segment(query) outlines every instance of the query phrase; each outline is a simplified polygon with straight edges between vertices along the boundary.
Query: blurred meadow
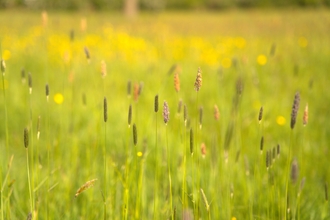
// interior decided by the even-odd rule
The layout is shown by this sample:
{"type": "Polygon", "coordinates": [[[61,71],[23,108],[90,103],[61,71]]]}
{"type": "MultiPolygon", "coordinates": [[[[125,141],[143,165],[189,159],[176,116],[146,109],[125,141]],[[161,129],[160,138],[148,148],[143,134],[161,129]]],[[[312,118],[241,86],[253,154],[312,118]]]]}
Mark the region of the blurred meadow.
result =
{"type": "Polygon", "coordinates": [[[0,147],[1,219],[248,219],[330,219],[327,191],[330,174],[328,170],[330,126],[328,119],[330,96],[329,87],[330,53],[330,14],[328,9],[282,9],[176,12],[142,13],[134,20],[125,18],[117,12],[46,12],[11,10],[0,12],[0,37],[1,49],[0,147]]]}

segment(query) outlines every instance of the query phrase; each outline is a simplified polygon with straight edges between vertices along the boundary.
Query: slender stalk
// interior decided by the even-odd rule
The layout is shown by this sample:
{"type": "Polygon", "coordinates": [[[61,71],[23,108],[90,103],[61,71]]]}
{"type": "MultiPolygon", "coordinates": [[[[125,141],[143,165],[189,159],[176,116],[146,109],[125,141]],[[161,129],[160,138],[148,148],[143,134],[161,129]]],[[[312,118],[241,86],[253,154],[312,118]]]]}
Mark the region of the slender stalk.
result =
{"type": "Polygon", "coordinates": [[[50,158],[50,132],[49,125],[50,127],[49,118],[50,118],[49,113],[49,100],[47,96],[46,112],[46,116],[47,114],[46,121],[46,136],[47,154],[47,172],[48,176],[46,186],[47,187],[46,194],[46,219],[48,220],[49,218],[49,200],[50,179],[51,175],[50,158]]]}
{"type": "MultiPolygon", "coordinates": [[[[6,139],[5,144],[6,154],[6,158],[9,158],[9,147],[8,125],[7,105],[6,97],[5,80],[5,64],[2,58],[2,46],[0,41],[0,60],[2,80],[2,86],[4,102],[5,121],[5,135],[6,139]]],[[[3,190],[1,190],[1,214],[3,220],[4,218],[4,213],[3,194],[3,190]]],[[[2,176],[2,166],[0,172],[1,178],[2,176]]],[[[2,187],[3,189],[3,186],[2,187]]]]}
{"type": "MultiPolygon", "coordinates": [[[[183,152],[183,167],[184,171],[183,173],[182,190],[182,203],[183,211],[186,207],[186,184],[187,166],[186,167],[187,159],[187,153],[186,146],[187,142],[186,133],[186,106],[184,106],[184,126],[183,131],[184,135],[183,152]]],[[[184,217],[183,215],[182,218],[184,217]]],[[[181,212],[183,213],[185,212],[181,212]]]]}
{"type": "Polygon", "coordinates": [[[174,220],[173,209],[173,205],[172,190],[172,186],[171,171],[170,160],[168,144],[168,138],[167,123],[166,125],[166,129],[165,127],[166,133],[166,145],[167,157],[168,173],[169,180],[170,196],[170,205],[171,215],[171,219],[174,220]]]}
{"type": "Polygon", "coordinates": [[[5,133],[6,139],[5,143],[6,153],[7,158],[9,159],[9,141],[8,124],[8,119],[7,106],[6,95],[5,78],[5,64],[3,59],[2,58],[2,54],[1,41],[0,43],[0,57],[1,67],[2,79],[2,83],[4,103],[5,122],[5,133]]]}
{"type": "Polygon", "coordinates": [[[27,166],[27,170],[28,182],[29,188],[30,204],[30,209],[31,211],[29,212],[33,213],[33,205],[32,198],[31,183],[30,175],[29,166],[29,157],[28,148],[26,148],[26,156],[27,166]]]}
{"type": "Polygon", "coordinates": [[[127,220],[128,215],[129,203],[129,188],[130,183],[129,178],[129,168],[130,170],[129,164],[130,152],[129,143],[130,138],[129,137],[131,124],[132,116],[132,106],[130,103],[128,114],[128,125],[127,134],[126,153],[126,163],[125,168],[126,174],[125,172],[126,178],[125,187],[125,191],[124,196],[125,194],[125,201],[123,209],[124,209],[123,212],[124,219],[127,220]]]}
{"type": "MultiPolygon", "coordinates": [[[[133,124],[133,138],[134,150],[135,170],[135,178],[138,178],[139,176],[138,172],[137,159],[138,159],[137,152],[137,140],[138,140],[136,124],[133,124]]],[[[140,203],[139,198],[138,198],[135,205],[135,218],[138,219],[139,219],[139,201],[140,203]]],[[[136,190],[139,195],[138,189],[139,191],[139,180],[138,182],[138,186],[136,186],[136,190]]],[[[138,194],[137,197],[139,196],[138,194]]]]}
{"type": "MultiPolygon", "coordinates": [[[[196,147],[195,149],[194,147],[195,155],[195,160],[192,161],[195,163],[195,164],[197,172],[197,175],[193,176],[195,177],[195,190],[194,188],[195,193],[194,204],[194,208],[195,218],[198,219],[199,219],[199,200],[200,178],[200,174],[199,159],[199,155],[196,147]]],[[[197,147],[198,145],[198,140],[197,142],[198,136],[198,121],[196,118],[195,133],[195,142],[197,147]]],[[[196,112],[196,117],[197,119],[199,115],[199,111],[198,104],[199,104],[198,100],[199,96],[198,97],[199,92],[197,90],[196,95],[196,108],[197,114],[196,112]]]]}
{"type": "MultiPolygon", "coordinates": [[[[155,127],[155,168],[156,170],[155,174],[154,191],[154,195],[158,195],[158,175],[159,171],[158,164],[158,127],[158,119],[157,115],[158,109],[158,95],[156,95],[155,99],[154,108],[156,120],[155,127]]],[[[154,210],[153,219],[156,219],[158,215],[157,216],[158,204],[158,197],[156,196],[154,200],[154,210]]]]}
{"type": "Polygon", "coordinates": [[[104,133],[104,137],[103,154],[103,185],[104,203],[104,220],[108,219],[107,218],[107,208],[106,204],[107,196],[107,180],[106,182],[107,174],[106,157],[106,140],[107,128],[106,124],[107,120],[107,100],[108,99],[104,98],[104,133]]]}
{"type": "Polygon", "coordinates": [[[28,185],[29,189],[30,203],[30,212],[33,213],[33,205],[32,198],[31,183],[29,167],[29,154],[28,150],[29,142],[29,137],[28,130],[26,127],[24,130],[24,144],[26,151],[26,155],[27,169],[28,185]]]}
{"type": "MultiPolygon", "coordinates": [[[[287,162],[286,167],[287,172],[286,173],[286,182],[285,195],[285,199],[288,198],[289,183],[290,179],[290,167],[291,156],[292,158],[291,154],[292,148],[291,150],[293,143],[293,129],[291,129],[290,134],[290,142],[288,152],[287,162]]],[[[288,219],[289,217],[288,208],[289,208],[287,203],[285,210],[285,219],[288,219]]]]}
{"type": "MultiPolygon", "coordinates": [[[[34,134],[33,129],[34,131],[33,120],[32,102],[32,77],[30,73],[29,74],[29,98],[30,116],[30,128],[31,136],[30,140],[31,144],[30,143],[31,149],[31,183],[32,191],[34,188],[34,134]]],[[[31,213],[33,213],[34,209],[34,191],[32,194],[32,209],[31,213]]]]}

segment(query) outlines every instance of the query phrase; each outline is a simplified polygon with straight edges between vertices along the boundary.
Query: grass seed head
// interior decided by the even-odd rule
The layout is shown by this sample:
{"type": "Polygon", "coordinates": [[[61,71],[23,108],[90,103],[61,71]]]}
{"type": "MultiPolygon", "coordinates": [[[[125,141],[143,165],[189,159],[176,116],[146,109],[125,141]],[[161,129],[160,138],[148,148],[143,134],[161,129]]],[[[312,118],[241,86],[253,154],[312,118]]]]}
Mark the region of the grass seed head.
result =
{"type": "Polygon", "coordinates": [[[166,101],[164,101],[163,110],[163,115],[164,123],[167,124],[169,120],[169,114],[170,114],[168,105],[166,101]]]}
{"type": "Polygon", "coordinates": [[[271,165],[271,151],[269,150],[267,150],[266,155],[266,165],[267,171],[271,165]]]}
{"type": "Polygon", "coordinates": [[[292,104],[291,120],[291,125],[290,123],[291,129],[293,129],[295,125],[298,112],[300,100],[300,96],[299,92],[296,92],[294,99],[293,106],[292,104]]]}
{"type": "Polygon", "coordinates": [[[128,126],[130,127],[132,119],[132,106],[130,103],[128,113],[128,126]]]}
{"type": "Polygon", "coordinates": [[[261,107],[259,111],[259,117],[258,115],[259,124],[261,122],[263,115],[263,107],[261,107]]]}
{"type": "Polygon", "coordinates": [[[264,152],[263,151],[264,143],[264,138],[262,135],[260,142],[260,153],[264,152]]]}
{"type": "Polygon", "coordinates": [[[297,159],[294,159],[291,166],[291,181],[294,185],[297,182],[299,173],[298,163],[297,159]]]}
{"type": "Polygon", "coordinates": [[[180,81],[178,72],[177,71],[174,75],[174,83],[175,91],[178,92],[180,91],[180,81]]]}
{"type": "Polygon", "coordinates": [[[89,63],[90,61],[90,54],[89,50],[85,45],[84,48],[84,52],[86,57],[88,61],[89,63]]]}
{"type": "Polygon", "coordinates": [[[306,126],[308,122],[308,104],[306,104],[303,117],[303,125],[306,126]]]}
{"type": "Polygon", "coordinates": [[[5,75],[6,65],[5,66],[5,62],[2,58],[1,63],[1,71],[3,75],[5,75]]]}
{"type": "Polygon", "coordinates": [[[219,120],[220,116],[220,113],[217,105],[214,105],[214,116],[215,120],[219,120]]]}
{"type": "Polygon", "coordinates": [[[195,86],[195,90],[198,92],[200,89],[202,85],[202,76],[200,66],[198,69],[196,80],[194,86],[195,86]]]}
{"type": "Polygon", "coordinates": [[[173,64],[169,70],[168,73],[168,75],[171,75],[174,71],[175,73],[176,68],[177,70],[178,65],[177,64],[173,64]]]}
{"type": "Polygon", "coordinates": [[[138,101],[139,93],[139,85],[140,84],[136,83],[134,85],[133,97],[134,95],[134,101],[137,102],[138,101]]]}
{"type": "Polygon", "coordinates": [[[107,100],[105,96],[104,99],[104,122],[107,122],[108,117],[107,110],[107,100]]]}
{"type": "Polygon", "coordinates": [[[186,127],[187,125],[187,107],[185,103],[184,108],[184,115],[183,113],[184,119],[184,123],[186,127]]]}
{"type": "Polygon", "coordinates": [[[28,130],[26,127],[24,130],[24,144],[25,148],[28,148],[29,142],[29,137],[28,130]]]}
{"type": "Polygon", "coordinates": [[[155,97],[154,102],[154,110],[157,114],[159,107],[158,95],[158,93],[155,97]]]}
{"type": "Polygon", "coordinates": [[[49,99],[49,86],[47,83],[45,87],[45,91],[47,102],[49,99]]]}
{"type": "Polygon", "coordinates": [[[32,220],[32,213],[30,211],[27,216],[26,220],[32,220]]]}
{"type": "Polygon", "coordinates": [[[137,134],[137,129],[135,124],[133,124],[133,142],[136,147],[137,143],[137,137],[138,139],[137,134]]]}
{"type": "Polygon", "coordinates": [[[191,127],[190,132],[190,152],[192,156],[194,152],[192,151],[194,150],[193,147],[194,143],[193,139],[194,139],[193,135],[193,131],[191,127]]]}
{"type": "Polygon", "coordinates": [[[25,73],[25,69],[23,67],[21,70],[21,77],[22,83],[25,83],[26,81],[25,73]]]}
{"type": "Polygon", "coordinates": [[[94,186],[94,185],[97,180],[98,179],[94,179],[92,180],[91,180],[87,182],[78,189],[75,195],[75,197],[76,197],[81,194],[81,193],[85,191],[93,186],[94,186]]]}
{"type": "Polygon", "coordinates": [[[32,93],[32,76],[30,72],[28,74],[28,81],[29,91],[31,95],[32,93]]]}

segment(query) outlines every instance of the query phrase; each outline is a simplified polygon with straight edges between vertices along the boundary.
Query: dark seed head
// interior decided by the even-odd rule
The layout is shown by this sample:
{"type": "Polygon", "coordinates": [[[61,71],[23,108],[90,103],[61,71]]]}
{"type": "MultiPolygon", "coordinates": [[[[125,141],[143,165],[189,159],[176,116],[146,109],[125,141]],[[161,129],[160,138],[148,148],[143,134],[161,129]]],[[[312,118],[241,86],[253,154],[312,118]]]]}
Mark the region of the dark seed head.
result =
{"type": "Polygon", "coordinates": [[[291,166],[291,181],[294,185],[297,182],[299,173],[298,167],[298,163],[296,159],[294,159],[291,166]]]}
{"type": "Polygon", "coordinates": [[[88,60],[90,60],[90,54],[88,49],[85,45],[84,49],[85,55],[88,60]]]}
{"type": "Polygon", "coordinates": [[[30,71],[28,74],[28,84],[30,92],[31,94],[32,92],[32,77],[30,71]]]}
{"type": "Polygon", "coordinates": [[[25,148],[28,148],[29,142],[29,137],[28,130],[26,127],[24,130],[24,144],[25,148]]]}
{"type": "Polygon", "coordinates": [[[46,97],[49,97],[49,85],[47,83],[45,87],[46,97]]]}
{"type": "Polygon", "coordinates": [[[137,129],[135,124],[133,124],[133,142],[136,147],[137,144],[137,129]]]}
{"type": "Polygon", "coordinates": [[[27,220],[32,220],[32,213],[30,211],[26,219],[27,220]]]}
{"type": "Polygon", "coordinates": [[[258,118],[259,122],[260,123],[262,119],[263,115],[263,107],[260,108],[260,109],[258,118]]]}
{"type": "Polygon", "coordinates": [[[156,95],[154,101],[154,110],[157,114],[158,111],[159,105],[158,99],[158,95],[156,95]]]}
{"type": "Polygon", "coordinates": [[[268,169],[271,165],[271,151],[269,150],[267,150],[266,155],[266,165],[267,171],[268,169]]]}
{"type": "Polygon", "coordinates": [[[107,122],[108,115],[107,114],[107,100],[105,96],[104,99],[104,122],[107,122]]]}
{"type": "Polygon", "coordinates": [[[183,113],[184,119],[184,123],[186,127],[187,121],[187,107],[188,106],[184,105],[184,115],[183,113]]]}
{"type": "Polygon", "coordinates": [[[1,63],[1,71],[3,75],[5,74],[6,64],[5,66],[5,62],[2,58],[1,63]]]}
{"type": "Polygon", "coordinates": [[[260,151],[262,154],[263,150],[264,142],[264,138],[262,135],[260,142],[260,151]]]}
{"type": "Polygon", "coordinates": [[[129,107],[128,116],[128,125],[130,128],[132,117],[132,106],[130,103],[129,107]]]}
{"type": "Polygon", "coordinates": [[[300,99],[300,95],[298,91],[295,95],[294,100],[292,107],[291,118],[291,129],[293,129],[295,125],[298,111],[299,107],[300,99]]]}
{"type": "Polygon", "coordinates": [[[194,143],[193,138],[193,131],[191,127],[190,132],[190,152],[192,156],[193,154],[193,147],[194,143]]]}

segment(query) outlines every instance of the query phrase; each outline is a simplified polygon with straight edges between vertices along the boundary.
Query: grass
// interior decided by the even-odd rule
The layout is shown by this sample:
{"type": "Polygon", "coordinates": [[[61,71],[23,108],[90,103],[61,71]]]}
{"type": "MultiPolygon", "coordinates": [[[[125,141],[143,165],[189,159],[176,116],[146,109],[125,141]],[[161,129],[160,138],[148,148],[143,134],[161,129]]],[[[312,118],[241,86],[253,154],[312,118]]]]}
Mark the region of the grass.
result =
{"type": "Polygon", "coordinates": [[[330,127],[328,120],[330,93],[327,92],[330,48],[328,29],[330,22],[330,12],[324,9],[304,10],[284,10],[204,12],[143,14],[136,20],[128,20],[117,14],[84,12],[72,14],[59,12],[49,12],[47,25],[43,24],[40,13],[27,11],[0,11],[1,58],[5,60],[6,74],[2,79],[0,109],[0,146],[6,153],[0,155],[1,219],[26,219],[31,211],[33,219],[175,219],[199,217],[205,219],[286,219],[288,206],[297,219],[329,219],[329,206],[326,193],[330,175],[328,167],[330,127]],[[160,115],[153,110],[155,94],[167,102],[172,115],[166,126],[159,122],[160,115]],[[297,91],[301,96],[294,130],[290,126],[293,96],[297,91]],[[27,97],[28,85],[20,77],[22,67],[33,76],[33,95],[27,97]],[[202,71],[203,85],[196,95],[194,84],[199,66],[202,71]],[[24,139],[21,133],[28,124],[30,141],[28,153],[24,152],[24,139]],[[290,181],[290,172],[293,157],[299,169],[295,184],[290,181]],[[281,146],[280,156],[270,161],[270,166],[266,168],[266,156],[271,155],[277,145],[281,146]],[[308,104],[308,124],[303,124],[304,108],[308,104]],[[177,113],[175,109],[181,99],[184,110],[177,113]],[[87,189],[87,183],[94,184],[90,189],[81,191],[76,198],[77,189],[87,189]],[[104,97],[107,97],[107,119],[105,120],[104,97]],[[45,85],[49,86],[49,100],[45,98],[45,85]],[[38,141],[32,141],[39,131],[37,124],[41,131],[38,141]],[[263,154],[259,153],[261,138],[263,138],[263,154]],[[28,187],[26,169],[31,173],[28,187]],[[200,111],[202,108],[202,129],[197,125],[201,122],[200,111]],[[261,106],[263,110],[260,123],[259,114],[261,106]],[[202,158],[201,145],[206,153],[202,158]],[[88,61],[84,49],[88,48],[88,61]],[[130,114],[127,126],[128,105],[130,114]],[[86,20],[86,28],[80,27],[86,20]]]}

